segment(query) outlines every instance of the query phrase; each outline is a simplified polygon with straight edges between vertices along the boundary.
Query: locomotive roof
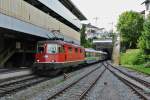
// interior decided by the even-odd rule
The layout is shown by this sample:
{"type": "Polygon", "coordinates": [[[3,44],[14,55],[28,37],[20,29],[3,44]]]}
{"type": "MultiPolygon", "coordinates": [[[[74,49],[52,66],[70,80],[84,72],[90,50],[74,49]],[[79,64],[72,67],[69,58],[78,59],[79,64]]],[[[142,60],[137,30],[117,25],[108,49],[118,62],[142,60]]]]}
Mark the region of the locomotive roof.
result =
{"type": "Polygon", "coordinates": [[[83,48],[82,46],[75,44],[64,41],[60,40],[48,40],[44,41],[38,41],[38,43],[55,43],[64,45],[64,44],[73,46],[83,48]]]}
{"type": "Polygon", "coordinates": [[[91,48],[85,48],[85,51],[88,52],[93,52],[97,53],[108,54],[106,52],[100,51],[95,50],[91,48]]]}

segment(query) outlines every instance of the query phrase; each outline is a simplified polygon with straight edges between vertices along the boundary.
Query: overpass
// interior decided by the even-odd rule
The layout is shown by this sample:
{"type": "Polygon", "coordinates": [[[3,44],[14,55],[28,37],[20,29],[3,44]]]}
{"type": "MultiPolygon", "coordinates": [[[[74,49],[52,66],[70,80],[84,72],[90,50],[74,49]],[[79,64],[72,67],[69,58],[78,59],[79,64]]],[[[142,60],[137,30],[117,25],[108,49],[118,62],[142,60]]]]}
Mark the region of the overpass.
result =
{"type": "Polygon", "coordinates": [[[112,54],[112,48],[113,50],[112,40],[110,39],[106,39],[108,40],[93,40],[93,44],[95,45],[96,50],[101,50],[106,52],[111,56],[109,57],[111,60],[112,54]]]}

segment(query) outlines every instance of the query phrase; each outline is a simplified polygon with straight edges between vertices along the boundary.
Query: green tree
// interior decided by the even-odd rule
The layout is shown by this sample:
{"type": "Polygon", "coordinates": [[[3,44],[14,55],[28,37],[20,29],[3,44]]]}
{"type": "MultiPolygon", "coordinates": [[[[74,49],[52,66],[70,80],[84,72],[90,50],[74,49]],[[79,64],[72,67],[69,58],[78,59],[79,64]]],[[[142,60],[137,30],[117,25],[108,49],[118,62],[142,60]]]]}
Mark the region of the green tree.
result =
{"type": "Polygon", "coordinates": [[[85,46],[85,45],[87,41],[86,42],[86,37],[85,30],[86,32],[86,27],[83,23],[82,28],[80,32],[81,34],[80,38],[82,47],[83,46],[85,46]]]}
{"type": "Polygon", "coordinates": [[[133,48],[137,48],[137,44],[139,36],[140,36],[143,29],[143,27],[144,19],[142,15],[136,12],[132,11],[127,11],[123,13],[119,16],[119,19],[117,25],[117,29],[121,34],[121,47],[126,49],[133,48]]]}
{"type": "Polygon", "coordinates": [[[150,54],[150,18],[148,18],[145,22],[143,26],[144,30],[143,30],[142,34],[139,39],[139,43],[138,44],[141,50],[144,51],[145,54],[150,54]]]}
{"type": "Polygon", "coordinates": [[[92,41],[94,40],[90,39],[87,40],[86,37],[85,30],[86,32],[86,27],[83,23],[82,28],[80,33],[81,33],[80,39],[81,37],[81,45],[85,47],[86,48],[91,48],[93,46],[92,41]]]}

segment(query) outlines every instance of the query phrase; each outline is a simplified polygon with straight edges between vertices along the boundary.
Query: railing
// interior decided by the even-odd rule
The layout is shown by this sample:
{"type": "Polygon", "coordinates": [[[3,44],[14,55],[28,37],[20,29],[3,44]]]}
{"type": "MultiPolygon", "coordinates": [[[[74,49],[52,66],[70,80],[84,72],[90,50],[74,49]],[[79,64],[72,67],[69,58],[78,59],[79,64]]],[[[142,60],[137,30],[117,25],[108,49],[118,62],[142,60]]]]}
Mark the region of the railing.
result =
{"type": "Polygon", "coordinates": [[[16,52],[14,45],[13,45],[7,49],[1,51],[0,56],[0,65],[4,65],[7,60],[16,52]]]}

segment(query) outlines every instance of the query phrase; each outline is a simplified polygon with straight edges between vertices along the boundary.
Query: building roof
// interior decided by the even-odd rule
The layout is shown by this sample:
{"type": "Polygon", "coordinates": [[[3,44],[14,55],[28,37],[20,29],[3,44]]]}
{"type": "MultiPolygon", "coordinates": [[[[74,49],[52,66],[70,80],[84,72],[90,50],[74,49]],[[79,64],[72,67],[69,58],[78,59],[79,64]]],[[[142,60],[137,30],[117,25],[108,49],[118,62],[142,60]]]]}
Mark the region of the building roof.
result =
{"type": "Polygon", "coordinates": [[[87,20],[87,19],[83,14],[74,4],[71,0],[58,0],[67,8],[76,16],[81,20],[87,20]]]}
{"type": "Polygon", "coordinates": [[[90,28],[94,28],[99,30],[103,30],[105,28],[100,28],[90,24],[89,22],[89,24],[85,24],[86,26],[86,27],[90,28]]]}
{"type": "Polygon", "coordinates": [[[93,43],[112,43],[112,40],[94,40],[93,43]]]}
{"type": "Polygon", "coordinates": [[[146,0],[141,4],[146,4],[150,2],[150,0],[146,0]]]}
{"type": "MultiPolygon", "coordinates": [[[[23,0],[25,1],[37,8],[42,11],[46,13],[55,18],[61,22],[69,26],[77,31],[81,31],[79,30],[81,29],[67,19],[62,16],[58,13],[46,5],[42,2],[40,1],[46,1],[44,0],[23,0]]],[[[85,20],[87,19],[80,11],[70,0],[58,0],[58,2],[59,2],[65,7],[67,7],[65,8],[69,10],[67,11],[69,11],[78,18],[80,19],[78,20],[85,20]]]]}

